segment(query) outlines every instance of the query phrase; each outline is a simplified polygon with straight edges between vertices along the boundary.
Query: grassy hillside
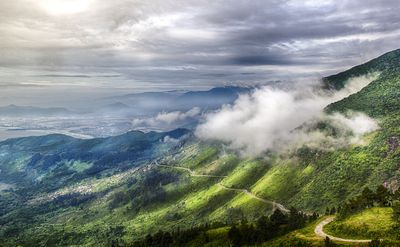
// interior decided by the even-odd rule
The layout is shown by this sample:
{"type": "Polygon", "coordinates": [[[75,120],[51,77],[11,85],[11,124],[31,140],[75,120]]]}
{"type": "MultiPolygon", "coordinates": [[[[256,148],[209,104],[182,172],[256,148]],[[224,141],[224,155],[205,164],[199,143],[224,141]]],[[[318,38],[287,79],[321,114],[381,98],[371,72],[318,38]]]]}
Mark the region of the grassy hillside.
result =
{"type": "Polygon", "coordinates": [[[343,219],[337,220],[329,224],[325,228],[325,232],[338,237],[354,239],[395,239],[397,235],[396,224],[392,218],[393,211],[392,208],[386,207],[382,208],[376,207],[372,207],[374,208],[367,209],[361,212],[347,217],[343,219]]]}
{"type": "MultiPolygon", "coordinates": [[[[324,212],[326,206],[337,206],[361,193],[364,187],[374,188],[385,183],[392,191],[399,188],[400,152],[400,107],[399,102],[400,74],[399,67],[400,51],[398,50],[365,64],[325,79],[331,88],[341,88],[350,78],[379,70],[380,76],[359,92],[327,107],[326,113],[354,111],[361,111],[376,119],[381,129],[362,137],[364,144],[338,147],[330,150],[321,150],[304,146],[283,154],[270,154],[266,157],[244,158],[233,152],[226,152],[219,143],[204,143],[192,137],[173,144],[164,142],[165,135],[177,138],[187,133],[181,130],[169,133],[146,133],[132,132],[122,136],[85,141],[81,141],[57,135],[53,136],[18,139],[0,143],[0,160],[2,189],[0,193],[0,239],[7,247],[21,244],[25,246],[61,246],[70,245],[99,246],[122,245],[144,237],[148,233],[154,234],[159,230],[174,231],[212,224],[220,225],[207,232],[211,236],[226,237],[227,225],[236,223],[246,219],[253,222],[261,216],[271,214],[278,205],[287,208],[294,207],[305,212],[324,212]]],[[[365,219],[359,229],[367,229],[369,236],[379,236],[379,230],[390,226],[386,209],[374,209],[345,220],[332,223],[330,230],[337,234],[349,234],[350,225],[365,219]],[[382,226],[370,226],[374,214],[382,215],[382,226]]],[[[315,222],[306,227],[270,241],[271,246],[297,241],[306,244],[322,243],[312,232],[315,222]]],[[[354,235],[363,233],[350,232],[354,235]]]]}

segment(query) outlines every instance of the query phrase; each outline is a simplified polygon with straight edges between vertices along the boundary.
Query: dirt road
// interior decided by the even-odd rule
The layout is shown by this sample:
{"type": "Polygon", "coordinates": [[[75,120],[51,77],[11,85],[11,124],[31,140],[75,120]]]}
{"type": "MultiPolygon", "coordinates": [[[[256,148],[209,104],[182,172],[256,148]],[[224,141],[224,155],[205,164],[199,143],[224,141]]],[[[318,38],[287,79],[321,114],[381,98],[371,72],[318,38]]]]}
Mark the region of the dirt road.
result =
{"type": "Polygon", "coordinates": [[[345,239],[341,238],[332,236],[332,235],[327,234],[323,231],[323,227],[328,224],[334,221],[335,217],[332,216],[325,219],[318,224],[315,229],[315,234],[322,238],[324,238],[329,237],[331,240],[336,241],[348,242],[355,243],[367,243],[372,241],[370,240],[363,240],[345,239]]]}

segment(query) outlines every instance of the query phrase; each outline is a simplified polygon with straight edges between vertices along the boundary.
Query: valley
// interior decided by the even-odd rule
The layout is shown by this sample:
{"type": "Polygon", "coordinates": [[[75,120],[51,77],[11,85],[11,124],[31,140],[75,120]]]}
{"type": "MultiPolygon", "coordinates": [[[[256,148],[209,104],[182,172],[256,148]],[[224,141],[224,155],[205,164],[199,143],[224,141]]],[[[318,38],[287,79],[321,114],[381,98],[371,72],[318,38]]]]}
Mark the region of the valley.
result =
{"type": "Polygon", "coordinates": [[[318,144],[306,142],[287,144],[283,150],[269,150],[254,156],[246,155],[230,147],[229,142],[202,139],[197,136],[195,130],[182,128],[164,132],[130,131],[121,135],[101,138],[81,139],[59,134],[11,139],[0,142],[0,234],[1,246],[146,246],[146,239],[168,238],[167,246],[222,246],[228,241],[238,241],[239,245],[289,246],[319,246],[333,242],[338,245],[365,244],[377,240],[391,244],[399,244],[397,236],[388,229],[397,229],[398,223],[394,218],[398,198],[400,153],[400,94],[400,50],[395,50],[367,63],[324,79],[324,87],[333,90],[343,87],[351,78],[379,71],[379,76],[358,92],[327,106],[323,111],[329,116],[362,112],[377,121],[379,127],[358,136],[328,117],[311,120],[296,129],[311,136],[317,133],[320,138],[318,144]],[[385,190],[374,192],[375,197],[385,193],[384,203],[379,199],[353,202],[369,188],[375,191],[383,186],[385,190]],[[379,230],[374,224],[383,219],[389,227],[379,230]],[[326,207],[345,210],[327,214],[326,207]],[[251,237],[235,240],[234,235],[251,237]],[[363,206],[354,211],[352,203],[363,206]],[[369,230],[367,235],[361,233],[366,226],[369,230]],[[356,138],[357,142],[348,141],[356,138]]]}

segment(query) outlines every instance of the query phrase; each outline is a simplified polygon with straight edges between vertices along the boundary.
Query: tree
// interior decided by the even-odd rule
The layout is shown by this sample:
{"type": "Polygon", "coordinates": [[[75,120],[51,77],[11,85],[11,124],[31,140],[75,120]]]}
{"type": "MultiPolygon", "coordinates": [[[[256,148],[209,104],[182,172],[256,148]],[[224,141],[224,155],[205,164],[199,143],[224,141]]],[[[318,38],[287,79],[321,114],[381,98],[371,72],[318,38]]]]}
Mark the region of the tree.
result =
{"type": "Polygon", "coordinates": [[[269,218],[265,216],[263,216],[259,218],[256,223],[256,228],[258,232],[258,242],[261,242],[270,238],[271,236],[271,226],[269,218]]]}
{"type": "Polygon", "coordinates": [[[400,223],[400,201],[396,200],[397,201],[394,201],[392,206],[393,212],[392,218],[398,223],[400,223]]]}
{"type": "Polygon", "coordinates": [[[151,234],[147,234],[149,235],[146,235],[145,240],[145,245],[148,246],[152,246],[153,244],[153,236],[152,238],[151,234]]]}
{"type": "Polygon", "coordinates": [[[400,200],[400,189],[398,189],[394,192],[393,197],[393,199],[396,200],[400,200]]]}
{"type": "Polygon", "coordinates": [[[330,213],[330,209],[331,208],[327,207],[326,206],[325,215],[329,215],[330,213]]]}
{"type": "Polygon", "coordinates": [[[241,246],[242,238],[242,236],[240,231],[235,225],[233,226],[232,226],[228,232],[228,238],[234,247],[235,246],[241,246]]]}
{"type": "Polygon", "coordinates": [[[292,207],[291,206],[288,221],[291,229],[295,229],[299,228],[304,225],[306,218],[307,217],[304,217],[303,213],[299,212],[296,208],[292,207]]]}
{"type": "Polygon", "coordinates": [[[329,247],[334,246],[333,242],[331,240],[327,235],[324,241],[324,246],[329,247]]]}
{"type": "Polygon", "coordinates": [[[376,189],[375,198],[376,202],[381,206],[388,206],[390,197],[390,192],[382,185],[381,185],[376,189]]]}
{"type": "Polygon", "coordinates": [[[381,241],[378,239],[373,239],[369,244],[370,247],[377,247],[381,246],[381,241]]]}
{"type": "Polygon", "coordinates": [[[162,237],[162,239],[161,246],[165,247],[169,246],[173,243],[173,239],[170,233],[169,232],[165,232],[162,237]]]}
{"type": "Polygon", "coordinates": [[[318,213],[314,212],[313,213],[310,217],[309,215],[309,222],[311,222],[317,219],[318,219],[319,215],[318,213]]]}
{"type": "Polygon", "coordinates": [[[277,228],[282,225],[287,224],[287,219],[286,215],[285,215],[278,209],[273,212],[274,213],[270,216],[270,220],[272,227],[277,228]]]}
{"type": "Polygon", "coordinates": [[[255,241],[255,230],[253,225],[252,224],[248,224],[247,221],[244,220],[239,227],[240,232],[242,237],[242,242],[247,244],[250,243],[254,243],[255,241]]]}
{"type": "Polygon", "coordinates": [[[364,202],[365,207],[372,207],[373,205],[373,201],[374,203],[375,196],[372,190],[371,190],[367,187],[366,186],[363,190],[361,195],[363,199],[363,204],[364,202]]]}

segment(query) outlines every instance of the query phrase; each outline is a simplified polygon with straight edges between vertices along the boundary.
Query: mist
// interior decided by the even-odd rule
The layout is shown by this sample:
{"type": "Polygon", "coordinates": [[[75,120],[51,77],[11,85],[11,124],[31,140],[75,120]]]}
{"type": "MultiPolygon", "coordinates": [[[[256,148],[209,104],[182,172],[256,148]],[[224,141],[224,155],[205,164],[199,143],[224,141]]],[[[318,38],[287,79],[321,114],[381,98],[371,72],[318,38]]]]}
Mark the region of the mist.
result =
{"type": "Polygon", "coordinates": [[[359,91],[378,77],[380,73],[372,73],[367,75],[353,78],[347,81],[343,89],[335,92],[319,90],[321,82],[316,80],[305,83],[296,83],[288,89],[276,88],[267,86],[257,90],[253,93],[242,95],[231,105],[225,105],[220,109],[207,115],[204,120],[197,128],[195,132],[196,136],[204,140],[210,140],[221,141],[228,144],[230,148],[238,151],[245,156],[257,156],[269,150],[279,150],[286,149],[292,145],[312,145],[317,146],[322,142],[327,146],[348,143],[355,143],[362,135],[378,128],[376,121],[361,113],[350,113],[343,115],[338,113],[329,116],[323,111],[326,106],[359,91]],[[343,136],[333,138],[320,131],[310,131],[300,127],[319,120],[328,121],[342,131],[343,136]]]}
{"type": "Polygon", "coordinates": [[[200,118],[202,113],[200,107],[194,107],[187,111],[183,111],[159,112],[156,116],[152,117],[138,118],[133,119],[132,123],[133,129],[146,130],[156,130],[161,131],[172,130],[179,127],[192,122],[196,122],[200,118]]]}

